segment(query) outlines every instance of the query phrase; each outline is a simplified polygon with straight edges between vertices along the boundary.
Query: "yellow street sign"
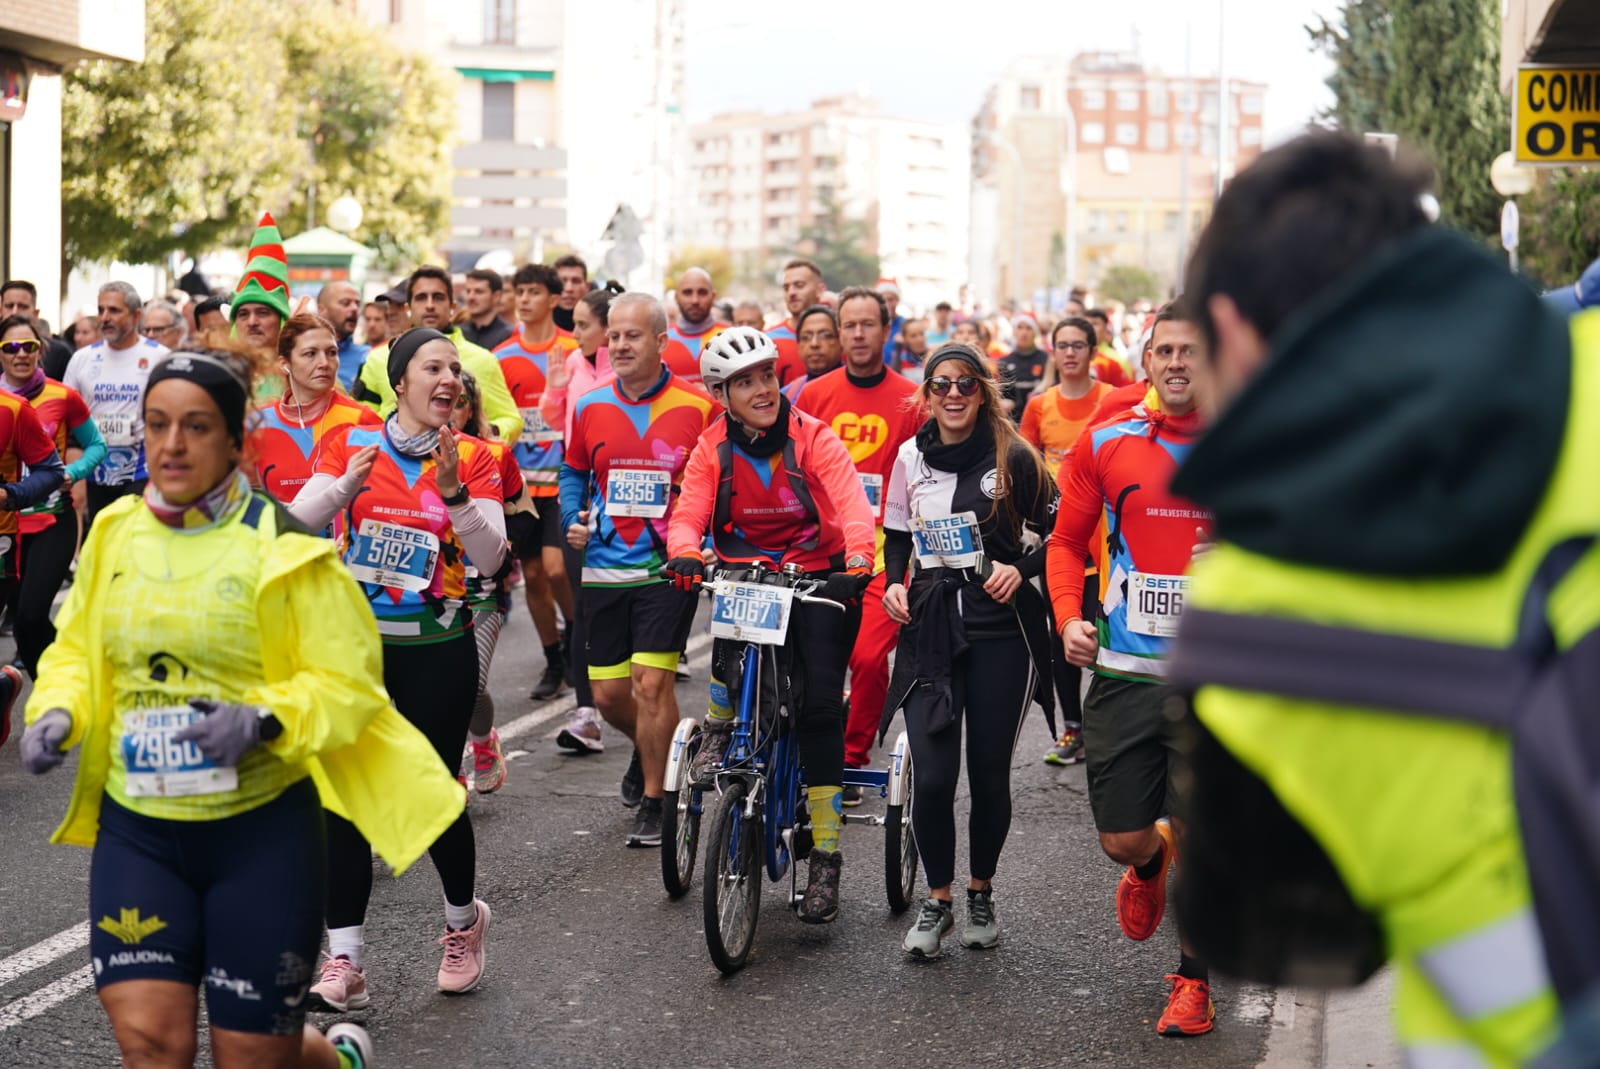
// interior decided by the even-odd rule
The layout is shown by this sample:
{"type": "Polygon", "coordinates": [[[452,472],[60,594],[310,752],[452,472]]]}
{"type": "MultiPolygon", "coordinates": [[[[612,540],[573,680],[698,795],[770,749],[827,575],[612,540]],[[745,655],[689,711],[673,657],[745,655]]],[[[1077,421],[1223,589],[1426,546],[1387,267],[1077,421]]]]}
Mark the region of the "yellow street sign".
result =
{"type": "Polygon", "coordinates": [[[1518,67],[1512,122],[1514,141],[1512,151],[1518,164],[1547,165],[1582,163],[1600,163],[1600,68],[1575,68],[1533,65],[1518,67]]]}

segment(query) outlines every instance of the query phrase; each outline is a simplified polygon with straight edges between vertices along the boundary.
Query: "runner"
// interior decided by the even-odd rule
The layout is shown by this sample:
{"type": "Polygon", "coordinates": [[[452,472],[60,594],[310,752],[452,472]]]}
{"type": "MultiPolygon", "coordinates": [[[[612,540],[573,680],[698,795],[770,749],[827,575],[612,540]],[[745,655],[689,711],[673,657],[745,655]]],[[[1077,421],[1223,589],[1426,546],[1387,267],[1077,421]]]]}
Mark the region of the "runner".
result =
{"type": "MultiPolygon", "coordinates": [[[[790,621],[794,661],[789,671],[802,682],[803,703],[794,724],[806,785],[813,840],[807,885],[798,916],[805,923],[827,923],[838,915],[844,720],[843,696],[848,658],[860,624],[860,600],[870,580],[875,546],[874,520],[847,449],[822,422],[794,410],[778,390],[776,347],[763,332],[737,326],[719,334],[701,355],[702,378],[727,410],[698,441],[685,469],[681,495],[669,522],[666,570],[679,590],[696,591],[705,565],[701,547],[709,530],[719,564],[738,566],[764,560],[776,568],[793,563],[825,583],[817,595],[847,605],[843,619],[832,607],[795,603],[790,621]]],[[[726,754],[735,717],[727,682],[743,645],[719,638],[714,644],[706,733],[693,770],[705,785],[726,754]]]]}
{"type": "Polygon", "coordinates": [[[764,331],[765,323],[765,313],[761,304],[753,300],[744,300],[735,305],[731,319],[734,326],[745,326],[764,331]]]}
{"type": "MultiPolygon", "coordinates": [[[[1052,361],[1043,381],[1044,392],[1029,400],[1020,429],[1022,438],[1041,451],[1052,479],[1056,479],[1065,456],[1092,421],[1102,400],[1113,391],[1110,386],[1094,379],[1091,374],[1096,335],[1087,319],[1072,317],[1059,321],[1051,331],[1052,361]]],[[[1081,669],[1067,660],[1046,588],[1046,605],[1051,631],[1051,667],[1056,699],[1062,711],[1063,731],[1057,742],[1043,757],[1047,764],[1070,765],[1083,761],[1081,713],[1081,669]]],[[[1103,540],[1097,532],[1086,566],[1080,619],[1095,620],[1099,598],[1097,562],[1103,540]]]]}
{"type": "MultiPolygon", "coordinates": [[[[461,758],[476,697],[478,657],[465,597],[465,557],[498,579],[507,560],[500,474],[487,449],[475,439],[456,436],[447,426],[460,392],[460,358],[450,338],[431,328],[414,328],[390,344],[388,378],[398,404],[382,428],[355,428],[325,443],[318,469],[290,507],[296,518],[316,530],[343,513],[345,561],[366,593],[383,639],[383,680],[399,711],[425,734],[447,770],[454,774],[461,758]]],[[[366,1005],[369,999],[363,965],[364,923],[372,882],[371,851],[360,830],[332,812],[327,817],[329,870],[328,909],[329,953],[313,991],[326,1005],[341,1012],[366,1005]]],[[[436,980],[440,992],[464,993],[476,987],[485,971],[484,940],[492,916],[488,906],[474,895],[475,843],[469,815],[463,810],[429,847],[445,897],[444,955],[436,980]]]]}
{"type": "Polygon", "coordinates": [[[281,329],[291,314],[288,264],[279,229],[270,212],[263,212],[246,255],[246,266],[228,306],[234,336],[253,350],[252,356],[261,372],[255,378],[256,398],[264,401],[274,399],[281,394],[284,385],[275,365],[281,329]]]}
{"type": "Polygon", "coordinates": [[[825,287],[820,269],[811,260],[793,259],[786,264],[781,276],[784,299],[789,316],[787,320],[765,331],[774,342],[780,353],[778,368],[780,382],[785,384],[804,373],[804,365],[799,356],[797,337],[798,316],[806,309],[824,303],[825,287]]]}
{"type": "Polygon", "coordinates": [[[98,310],[102,340],[75,352],[62,381],[84,398],[107,446],[107,457],[94,471],[85,485],[87,523],[91,525],[99,511],[121,496],[143,493],[147,473],[144,454],[141,403],[151,364],[169,351],[154,340],[140,337],[136,329],[142,302],[133,287],[125,282],[111,282],[100,287],[98,310]]]}
{"type": "MultiPolygon", "coordinates": [[[[5,389],[29,402],[58,457],[67,457],[69,448],[80,449],[82,454],[65,467],[62,484],[34,505],[21,509],[11,540],[20,543],[15,568],[21,574],[8,599],[20,659],[31,677],[37,678],[39,657],[56,637],[51,617],[52,602],[67,578],[78,543],[78,526],[70,495],[72,485],[89,475],[105,456],[106,448],[81,396],[71,388],[47,378],[40,366],[46,339],[33,316],[12,315],[0,321],[0,361],[5,389]]],[[[8,732],[9,719],[0,713],[0,743],[8,732]]],[[[0,513],[0,530],[11,517],[0,513]]],[[[10,698],[0,698],[0,709],[8,705],[10,698]]],[[[8,499],[6,509],[17,511],[8,499]]]]}
{"type": "MultiPolygon", "coordinates": [[[[554,366],[541,403],[541,413],[547,425],[563,427],[566,441],[571,441],[573,406],[568,398],[578,398],[610,380],[612,374],[605,344],[609,310],[614,294],[608,290],[597,290],[582,297],[574,311],[574,338],[579,347],[564,364],[554,366]]],[[[584,590],[581,582],[571,583],[571,576],[582,576],[583,554],[562,537],[562,549],[575,609],[570,625],[567,662],[569,684],[573,685],[578,704],[556,739],[558,746],[578,754],[597,753],[604,750],[602,720],[596,707],[588,672],[587,643],[584,627],[584,590]]]]}
{"type": "Polygon", "coordinates": [[[809,383],[840,367],[843,361],[843,348],[838,330],[838,319],[834,310],[824,305],[814,305],[801,313],[797,320],[799,353],[805,368],[805,374],[795,378],[782,387],[783,396],[792,404],[797,401],[800,393],[809,383]]]}
{"type": "Polygon", "coordinates": [[[662,576],[667,527],[687,455],[715,415],[716,405],[698,389],[679,383],[659,357],[667,335],[666,313],[660,303],[645,294],[625,293],[611,301],[607,327],[608,353],[616,378],[582,397],[574,406],[573,429],[561,475],[562,517],[570,545],[583,550],[584,617],[589,674],[601,715],[635,744],[638,760],[623,778],[623,804],[641,800],[627,846],[659,847],[665,763],[678,718],[673,677],[695,612],[695,600],[676,591],[662,576]]]}
{"type": "Polygon", "coordinates": [[[1013,319],[1015,346],[1013,350],[996,361],[997,371],[1002,387],[1003,406],[1014,426],[1020,424],[1026,404],[1041,383],[1049,364],[1049,355],[1038,347],[1039,327],[1037,321],[1030,313],[1020,313],[1013,319]]]}
{"type": "Polygon", "coordinates": [[[718,321],[715,305],[716,295],[710,275],[702,268],[690,267],[678,279],[675,294],[678,312],[676,321],[669,326],[667,345],[663,352],[663,360],[680,381],[699,385],[701,380],[700,357],[705,345],[727,325],[718,321]]]}
{"type": "MultiPolygon", "coordinates": [[[[1209,527],[1207,514],[1167,490],[1173,473],[1189,452],[1202,426],[1193,378],[1200,350],[1200,332],[1179,303],[1160,312],[1144,363],[1151,385],[1144,403],[1086,431],[1060,471],[1061,505],[1049,543],[1048,584],[1068,659],[1095,672],[1083,708],[1083,736],[1087,754],[1089,799],[1103,851],[1113,860],[1128,867],[1116,891],[1116,913],[1121,930],[1129,939],[1146,940],[1156,932],[1165,911],[1167,875],[1177,853],[1182,811],[1175,783],[1183,767],[1182,700],[1163,683],[1168,645],[1183,607],[1181,594],[1197,533],[1209,527]],[[1084,561],[1101,518],[1107,527],[1102,610],[1097,626],[1082,619],[1084,561]]],[[[1213,1029],[1207,967],[1194,954],[1179,930],[1181,954],[1168,1004],[1156,1027],[1162,1036],[1200,1035],[1213,1029]]]]}
{"type": "Polygon", "coordinates": [[[586,262],[575,253],[568,253],[557,259],[553,265],[561,283],[559,304],[552,314],[558,328],[569,333],[575,329],[574,318],[576,308],[579,302],[590,290],[586,262]]]}
{"type": "Polygon", "coordinates": [[[562,546],[558,480],[563,454],[564,433],[560,423],[546,423],[540,410],[551,366],[563,366],[578,343],[557,328],[551,315],[561,299],[561,282],[554,268],[541,264],[525,264],[516,271],[513,281],[521,327],[494,352],[520,414],[520,432],[514,448],[539,525],[539,536],[520,548],[525,600],[545,654],[545,669],[529,697],[536,701],[553,699],[564,689],[566,672],[562,633],[555,618],[558,606],[569,630],[576,613],[562,546]]]}
{"type": "Polygon", "coordinates": [[[1048,658],[1044,605],[1031,580],[1041,574],[1056,495],[1041,457],[1020,438],[1003,410],[1000,388],[983,357],[963,345],[946,345],[934,353],[917,398],[929,420],[898,450],[886,495],[886,586],[881,605],[902,629],[885,723],[903,708],[916,777],[913,830],[930,891],[902,945],[914,958],[937,958],[943,937],[954,925],[951,901],[956,847],[955,806],[965,732],[966,776],[971,796],[967,917],[960,940],[967,948],[990,948],[999,940],[991,883],[1011,821],[1010,766],[1025,712],[1036,698],[1049,710],[1049,689],[1039,685],[1048,658]],[[907,575],[913,554],[918,564],[908,592],[907,575]]]}
{"type": "Polygon", "coordinates": [[[371,1064],[372,1044],[359,1025],[336,1024],[325,1038],[304,1022],[324,893],[323,805],[356,821],[397,871],[407,867],[461,807],[461,794],[418,733],[395,714],[380,683],[378,637],[364,599],[326,541],[304,535],[241,473],[251,365],[242,346],[232,351],[185,350],[159,363],[150,376],[143,421],[153,477],[143,500],[118,501],[93,528],[30,702],[23,765],[37,775],[61,764],[68,747],[82,747],[72,802],[52,841],[91,847],[89,948],[96,986],[128,1065],[190,1065],[195,1057],[198,989],[204,990],[217,1065],[365,1068],[371,1064]]]}
{"type": "Polygon", "coordinates": [[[335,327],[323,317],[303,313],[290,318],[279,335],[278,347],[280,372],[287,383],[282,397],[255,409],[255,421],[248,431],[246,455],[253,463],[257,484],[274,499],[285,504],[292,502],[316,471],[326,439],[345,433],[352,426],[379,427],[383,422],[372,410],[349,399],[337,390],[340,355],[335,327]]]}
{"type": "MultiPolygon", "coordinates": [[[[848,448],[878,523],[879,559],[882,555],[884,490],[900,446],[914,435],[921,418],[915,406],[916,386],[901,376],[890,374],[882,362],[882,344],[888,321],[888,309],[880,295],[863,287],[851,287],[840,294],[839,319],[844,351],[844,365],[805,386],[795,407],[827,424],[848,448]]],[[[859,636],[850,658],[851,695],[846,727],[845,765],[856,769],[870,762],[873,740],[888,690],[888,657],[896,641],[897,626],[881,605],[886,579],[879,573],[866,592],[859,636]]],[[[846,788],[844,805],[860,805],[859,788],[846,788]]]]}
{"type": "Polygon", "coordinates": [[[903,328],[906,320],[899,312],[901,294],[897,279],[891,278],[879,278],[873,287],[884,299],[890,315],[890,320],[883,354],[885,363],[894,368],[894,353],[901,346],[903,328]]]}
{"type": "Polygon", "coordinates": [[[907,319],[903,326],[900,344],[896,347],[889,363],[891,369],[919,385],[925,376],[925,362],[931,351],[928,339],[928,322],[921,318],[907,319]]]}

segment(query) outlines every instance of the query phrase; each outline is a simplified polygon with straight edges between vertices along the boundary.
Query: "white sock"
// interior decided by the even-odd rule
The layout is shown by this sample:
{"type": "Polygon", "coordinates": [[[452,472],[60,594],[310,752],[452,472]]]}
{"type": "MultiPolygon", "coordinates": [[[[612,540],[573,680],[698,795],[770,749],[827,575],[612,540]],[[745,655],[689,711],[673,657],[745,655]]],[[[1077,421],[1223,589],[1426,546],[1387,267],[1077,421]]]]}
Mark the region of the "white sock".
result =
{"type": "Polygon", "coordinates": [[[465,930],[475,924],[478,917],[476,901],[465,906],[455,906],[446,901],[445,906],[445,911],[447,926],[453,930],[465,930]]]}
{"type": "Polygon", "coordinates": [[[329,929],[329,952],[332,957],[346,957],[354,966],[361,967],[364,944],[364,925],[357,925],[348,927],[329,929]]]}
{"type": "Polygon", "coordinates": [[[469,736],[472,742],[481,746],[487,745],[490,740],[490,734],[485,734],[481,735],[469,732],[469,736]]]}

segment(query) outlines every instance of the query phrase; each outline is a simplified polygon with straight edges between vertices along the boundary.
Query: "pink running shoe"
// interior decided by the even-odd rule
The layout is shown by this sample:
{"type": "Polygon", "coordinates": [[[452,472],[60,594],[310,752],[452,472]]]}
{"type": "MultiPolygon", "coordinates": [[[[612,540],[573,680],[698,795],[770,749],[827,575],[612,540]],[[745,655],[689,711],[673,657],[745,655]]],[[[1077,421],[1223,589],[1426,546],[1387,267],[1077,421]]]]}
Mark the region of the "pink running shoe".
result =
{"type": "Polygon", "coordinates": [[[486,964],[485,939],[491,918],[491,910],[482,900],[475,899],[478,915],[472,927],[459,931],[448,929],[439,941],[444,948],[443,958],[438,974],[438,988],[442,993],[461,994],[472,991],[481,981],[486,964]]]}
{"type": "Polygon", "coordinates": [[[334,957],[324,953],[319,979],[310,989],[310,994],[321,1000],[330,1010],[341,1012],[366,1008],[370,1001],[363,969],[342,956],[334,957]]]}

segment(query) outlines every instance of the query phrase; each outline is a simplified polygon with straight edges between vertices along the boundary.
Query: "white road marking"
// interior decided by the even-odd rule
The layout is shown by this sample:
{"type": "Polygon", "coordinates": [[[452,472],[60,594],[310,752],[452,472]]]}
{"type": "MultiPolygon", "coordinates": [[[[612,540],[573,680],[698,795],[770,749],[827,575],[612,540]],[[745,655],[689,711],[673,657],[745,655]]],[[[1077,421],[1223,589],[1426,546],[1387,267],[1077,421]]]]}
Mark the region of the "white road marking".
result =
{"type": "Polygon", "coordinates": [[[18,998],[0,1008],[0,1032],[47,1012],[56,1006],[88,990],[93,986],[92,967],[87,965],[72,973],[47,985],[32,993],[18,998]]]}
{"type": "Polygon", "coordinates": [[[65,955],[87,946],[89,937],[89,925],[85,922],[58,933],[0,961],[0,985],[4,985],[29,972],[45,966],[65,955]]]}

